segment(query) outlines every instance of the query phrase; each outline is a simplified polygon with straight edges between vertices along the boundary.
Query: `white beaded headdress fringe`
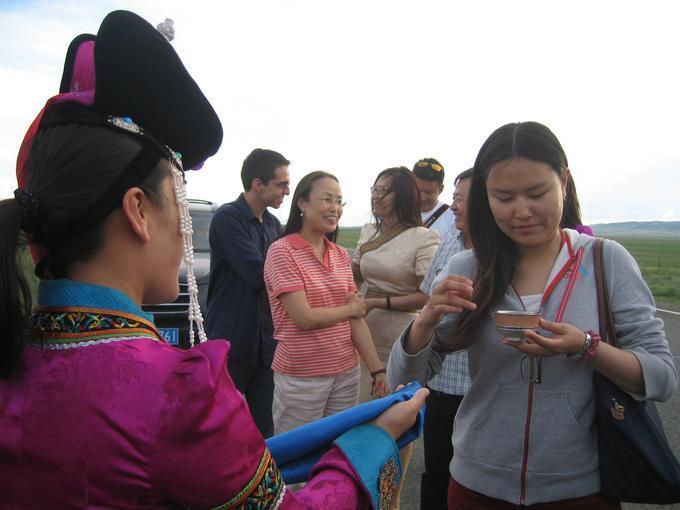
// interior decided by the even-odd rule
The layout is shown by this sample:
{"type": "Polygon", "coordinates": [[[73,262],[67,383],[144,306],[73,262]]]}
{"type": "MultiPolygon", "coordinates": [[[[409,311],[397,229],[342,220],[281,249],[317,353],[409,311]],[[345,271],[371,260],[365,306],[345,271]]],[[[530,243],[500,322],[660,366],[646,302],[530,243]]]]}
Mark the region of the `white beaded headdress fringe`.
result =
{"type": "MultiPolygon", "coordinates": [[[[195,336],[194,324],[195,322],[199,343],[206,341],[207,336],[204,330],[203,319],[198,298],[198,287],[194,271],[193,228],[187,200],[184,174],[182,170],[181,156],[173,151],[175,157],[171,164],[174,182],[175,199],[179,210],[179,227],[183,240],[183,260],[186,267],[186,274],[189,297],[189,308],[188,312],[189,326],[189,342],[193,348],[195,336]]],[[[170,42],[174,39],[175,32],[173,20],[168,18],[157,26],[157,30],[170,42]]]]}
{"type": "Polygon", "coordinates": [[[192,224],[192,220],[189,211],[184,176],[183,172],[177,168],[177,164],[182,165],[177,159],[174,164],[171,165],[174,182],[174,189],[176,202],[179,210],[179,227],[183,240],[183,260],[186,266],[187,282],[189,297],[189,308],[188,312],[189,324],[189,337],[190,345],[194,347],[195,341],[195,336],[194,325],[195,323],[199,343],[207,340],[207,336],[205,332],[203,324],[204,320],[200,308],[198,297],[198,287],[194,271],[193,229],[192,224]]]}

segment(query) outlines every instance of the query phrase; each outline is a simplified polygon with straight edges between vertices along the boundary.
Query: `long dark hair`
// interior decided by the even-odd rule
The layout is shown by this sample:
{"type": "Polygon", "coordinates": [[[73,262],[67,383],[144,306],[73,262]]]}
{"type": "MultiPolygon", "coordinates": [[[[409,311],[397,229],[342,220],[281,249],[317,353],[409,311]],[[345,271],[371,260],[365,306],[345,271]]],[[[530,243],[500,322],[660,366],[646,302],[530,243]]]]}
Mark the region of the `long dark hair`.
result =
{"type": "MultiPolygon", "coordinates": [[[[304,176],[298,184],[293,195],[289,216],[283,232],[283,236],[300,232],[303,224],[301,210],[298,205],[299,199],[303,199],[308,202],[310,194],[316,181],[323,178],[329,178],[339,182],[334,175],[324,171],[314,171],[304,176]]],[[[333,243],[337,241],[339,226],[334,231],[326,234],[326,238],[333,243]]]]}
{"type": "MultiPolygon", "coordinates": [[[[61,125],[40,131],[35,137],[25,169],[26,179],[25,192],[35,199],[34,206],[27,209],[25,194],[23,203],[17,198],[0,201],[0,378],[9,377],[20,355],[29,323],[32,299],[19,259],[26,242],[31,242],[49,253],[35,269],[41,279],[67,278],[72,263],[90,259],[102,245],[103,229],[108,217],[77,234],[73,234],[86,211],[104,196],[122,171],[141,150],[141,143],[133,138],[109,129],[82,125],[61,125]]],[[[161,188],[160,184],[167,173],[165,168],[159,165],[139,187],[148,191],[153,200],[161,188]]]]}
{"type": "MultiPolygon", "coordinates": [[[[396,211],[397,218],[400,224],[409,227],[423,226],[420,210],[421,206],[420,196],[413,173],[407,167],[401,166],[386,169],[380,172],[374,181],[374,185],[383,177],[392,177],[392,183],[391,185],[396,197],[394,204],[396,211]]],[[[378,232],[382,224],[383,218],[374,216],[374,219],[378,232]]]]}
{"type": "MultiPolygon", "coordinates": [[[[520,157],[547,164],[561,177],[568,166],[567,158],[558,138],[545,126],[537,122],[509,123],[494,131],[483,144],[474,164],[468,202],[469,233],[478,263],[472,299],[478,306],[474,311],[465,311],[460,314],[457,327],[452,335],[451,342],[455,345],[477,337],[482,324],[494,307],[499,303],[511,282],[518,263],[518,251],[512,240],[502,232],[496,223],[490,208],[486,188],[487,177],[492,166],[502,161],[520,157]]],[[[446,350],[446,345],[438,345],[439,349],[446,350]]]]}
{"type": "Polygon", "coordinates": [[[574,181],[570,172],[566,186],[566,199],[564,203],[564,207],[562,217],[560,224],[561,227],[573,229],[583,224],[581,214],[580,205],[574,181]]]}

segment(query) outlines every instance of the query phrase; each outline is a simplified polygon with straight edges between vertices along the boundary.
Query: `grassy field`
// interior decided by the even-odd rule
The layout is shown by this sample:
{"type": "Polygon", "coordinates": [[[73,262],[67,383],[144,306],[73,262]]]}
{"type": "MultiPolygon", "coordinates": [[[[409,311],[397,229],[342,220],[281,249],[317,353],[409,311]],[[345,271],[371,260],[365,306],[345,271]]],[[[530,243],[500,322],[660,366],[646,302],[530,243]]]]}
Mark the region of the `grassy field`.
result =
{"type": "Polygon", "coordinates": [[[360,233],[361,227],[340,227],[338,238],[338,244],[348,249],[355,249],[360,233]]]}
{"type": "MultiPolygon", "coordinates": [[[[677,308],[680,304],[680,240],[676,239],[648,238],[618,238],[613,238],[620,243],[631,253],[638,263],[642,271],[643,275],[655,298],[661,307],[671,305],[677,308]]],[[[360,232],[360,227],[341,227],[339,232],[338,243],[349,250],[355,248],[360,232]]]]}
{"type": "Polygon", "coordinates": [[[619,242],[630,252],[639,264],[645,280],[659,305],[673,305],[677,307],[680,303],[680,240],[674,239],[617,238],[614,239],[619,242]]]}
{"type": "MultiPolygon", "coordinates": [[[[614,238],[619,242],[632,254],[640,266],[645,279],[660,306],[680,307],[680,240],[676,239],[614,238]]],[[[341,227],[337,243],[346,248],[355,249],[361,227],[341,227]]],[[[33,274],[33,265],[29,255],[25,252],[22,260],[33,290],[35,291],[37,280],[33,274]]]]}

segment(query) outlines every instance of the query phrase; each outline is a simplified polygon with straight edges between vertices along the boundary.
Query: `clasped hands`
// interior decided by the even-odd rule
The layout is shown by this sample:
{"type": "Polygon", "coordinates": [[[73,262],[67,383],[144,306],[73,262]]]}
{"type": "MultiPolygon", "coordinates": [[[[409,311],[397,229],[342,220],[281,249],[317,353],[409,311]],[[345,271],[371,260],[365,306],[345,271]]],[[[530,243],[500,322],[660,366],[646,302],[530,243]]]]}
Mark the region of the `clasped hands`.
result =
{"type": "Polygon", "coordinates": [[[378,397],[383,397],[391,394],[387,383],[386,373],[381,373],[376,375],[372,382],[371,394],[378,397]]]}
{"type": "Polygon", "coordinates": [[[365,298],[356,293],[348,293],[347,304],[348,306],[349,304],[351,313],[352,313],[351,318],[361,318],[368,314],[371,310],[382,307],[381,305],[385,303],[385,298],[365,298]]]}

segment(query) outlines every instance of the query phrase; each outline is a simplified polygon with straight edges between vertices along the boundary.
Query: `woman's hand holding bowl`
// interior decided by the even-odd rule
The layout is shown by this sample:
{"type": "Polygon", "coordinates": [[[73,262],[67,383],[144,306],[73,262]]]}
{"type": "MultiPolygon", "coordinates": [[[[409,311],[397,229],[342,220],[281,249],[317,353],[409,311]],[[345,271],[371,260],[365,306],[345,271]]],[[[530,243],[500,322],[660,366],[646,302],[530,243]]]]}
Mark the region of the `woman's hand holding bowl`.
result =
{"type": "Polygon", "coordinates": [[[513,347],[522,353],[546,357],[550,357],[562,354],[567,354],[577,352],[582,348],[584,343],[585,333],[581,330],[572,325],[565,323],[555,323],[544,319],[540,319],[539,326],[553,335],[549,338],[531,330],[524,330],[525,342],[519,342],[503,339],[504,343],[513,347]]]}

